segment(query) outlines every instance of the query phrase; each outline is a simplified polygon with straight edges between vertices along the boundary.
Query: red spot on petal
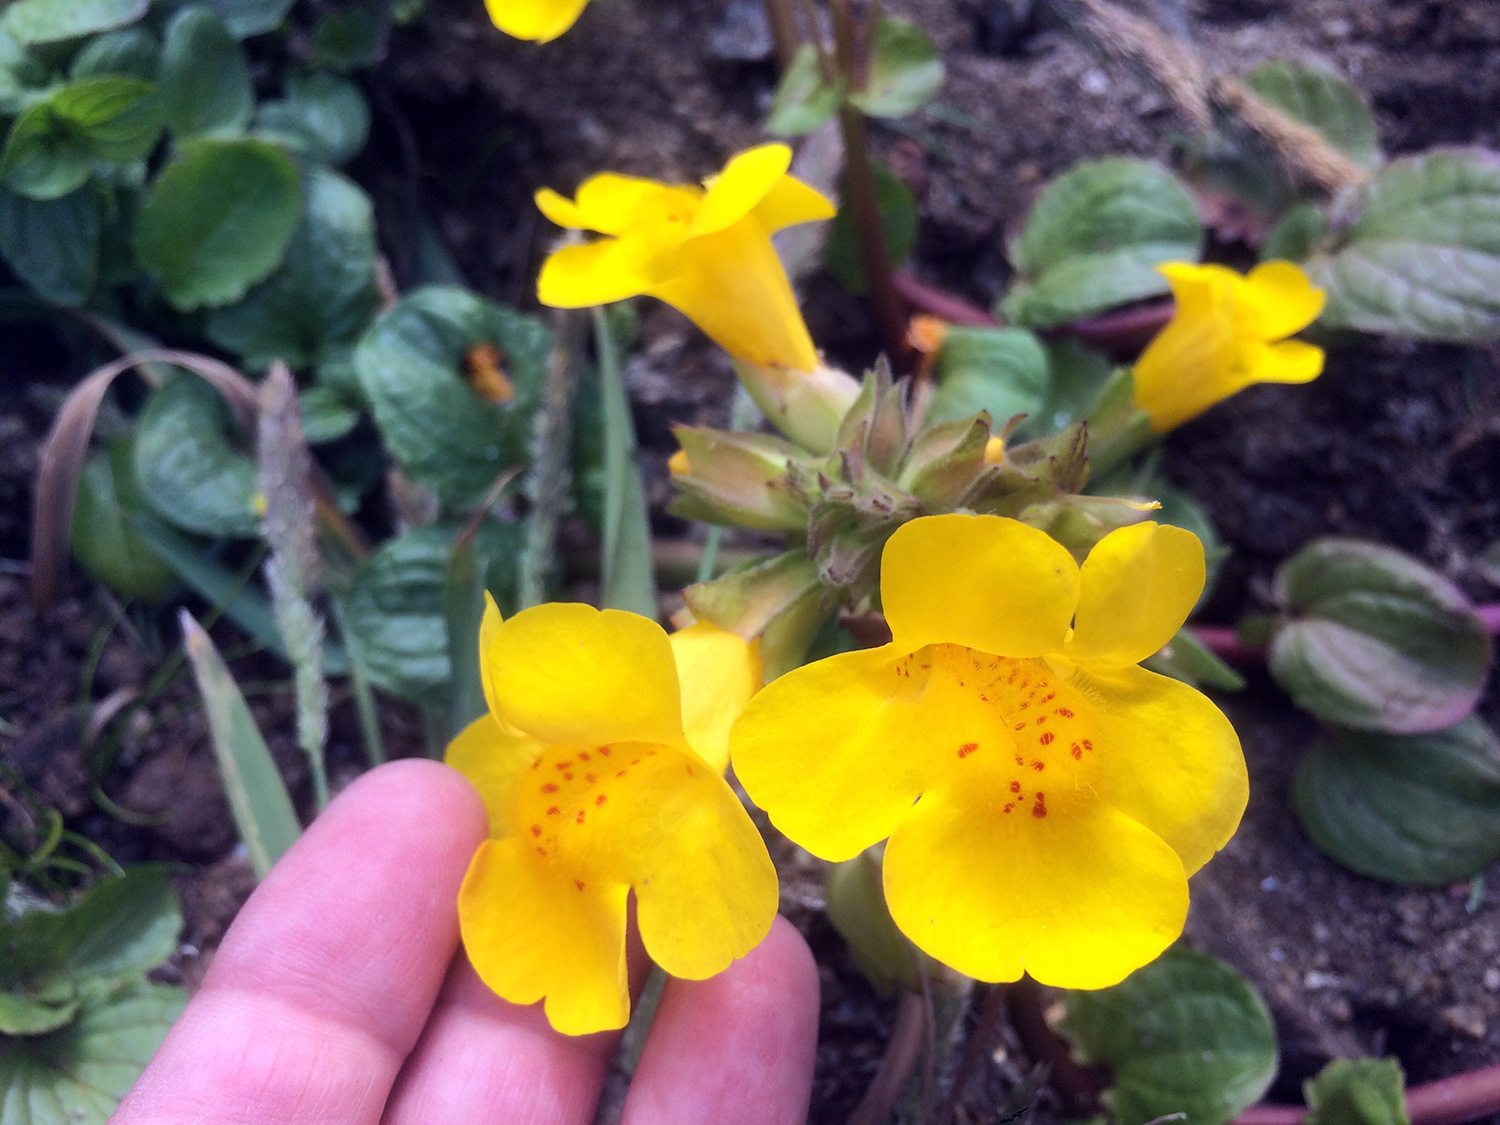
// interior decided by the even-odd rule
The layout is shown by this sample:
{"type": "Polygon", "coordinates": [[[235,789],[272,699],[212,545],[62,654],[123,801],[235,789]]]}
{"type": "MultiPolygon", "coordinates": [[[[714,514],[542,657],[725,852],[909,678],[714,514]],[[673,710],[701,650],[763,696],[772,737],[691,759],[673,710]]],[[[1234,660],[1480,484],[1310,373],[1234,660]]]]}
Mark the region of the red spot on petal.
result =
{"type": "Polygon", "coordinates": [[[696,772],[694,766],[690,764],[685,764],[686,772],[689,777],[696,777],[696,772]]]}
{"type": "Polygon", "coordinates": [[[1081,760],[1083,753],[1082,749],[1077,742],[1071,745],[1071,755],[1076,760],[1081,760]]]}
{"type": "Polygon", "coordinates": [[[610,747],[606,745],[607,746],[601,746],[597,748],[597,753],[604,757],[608,757],[611,755],[611,751],[610,747]]]}
{"type": "Polygon", "coordinates": [[[583,810],[579,810],[575,817],[575,823],[582,824],[585,820],[585,813],[583,810]]]}
{"type": "Polygon", "coordinates": [[[1049,745],[1054,741],[1054,736],[1052,732],[1045,732],[1039,736],[1039,743],[1044,746],[1049,745]]]}
{"type": "Polygon", "coordinates": [[[572,764],[571,760],[556,763],[555,768],[560,771],[570,768],[572,764]]]}
{"type": "Polygon", "coordinates": [[[591,760],[589,753],[585,751],[581,751],[579,755],[580,760],[585,762],[591,760]]]}
{"type": "Polygon", "coordinates": [[[581,880],[574,879],[574,882],[577,889],[581,892],[585,889],[585,883],[581,880]]]}
{"type": "Polygon", "coordinates": [[[541,760],[540,758],[532,763],[531,769],[535,770],[539,768],[541,764],[541,760]]]}
{"type": "Polygon", "coordinates": [[[1010,790],[1012,793],[1019,794],[1021,793],[1021,784],[1017,781],[1012,781],[1010,784],[1010,790]]]}
{"type": "Polygon", "coordinates": [[[1005,814],[1009,814],[1013,808],[1013,804],[1007,802],[1003,807],[1002,812],[1005,814]]]}
{"type": "Polygon", "coordinates": [[[558,785],[554,783],[546,783],[541,788],[542,792],[552,794],[558,790],[558,785]]]}
{"type": "Polygon", "coordinates": [[[1016,765],[1020,766],[1024,766],[1025,762],[1023,757],[1019,754],[1015,754],[1014,758],[1016,765]]]}
{"type": "Polygon", "coordinates": [[[1045,769],[1045,764],[1039,760],[1035,760],[1031,763],[1031,767],[1034,771],[1041,772],[1045,769]]]}
{"type": "Polygon", "coordinates": [[[1047,694],[1044,698],[1042,702],[1049,702],[1055,698],[1056,693],[1055,692],[1047,694]]]}
{"type": "Polygon", "coordinates": [[[1032,812],[1033,817],[1038,819],[1045,818],[1047,814],[1044,797],[1044,793],[1038,792],[1033,803],[1032,812]]]}
{"type": "Polygon", "coordinates": [[[605,804],[607,800],[607,795],[601,794],[596,797],[595,802],[595,806],[601,806],[605,804]]]}
{"type": "Polygon", "coordinates": [[[545,857],[549,854],[546,848],[538,845],[535,849],[540,856],[545,857]]]}
{"type": "Polygon", "coordinates": [[[958,756],[960,759],[965,758],[979,749],[978,743],[968,742],[960,746],[958,750],[958,756]]]}
{"type": "Polygon", "coordinates": [[[570,771],[563,773],[564,780],[570,781],[574,779],[574,774],[570,771]]]}
{"type": "Polygon", "coordinates": [[[534,837],[538,837],[542,835],[542,827],[539,825],[532,825],[530,829],[531,832],[534,837]]]}
{"type": "Polygon", "coordinates": [[[1092,751],[1093,747],[1091,741],[1085,738],[1082,742],[1082,746],[1085,751],[1092,751]]]}
{"type": "Polygon", "coordinates": [[[628,768],[621,770],[617,772],[616,777],[621,778],[626,777],[629,771],[628,768]]]}
{"type": "Polygon", "coordinates": [[[1070,718],[1074,717],[1074,713],[1070,709],[1064,708],[1058,708],[1053,712],[1057,715],[1064,718],[1070,718]]]}
{"type": "Polygon", "coordinates": [[[597,781],[597,777],[593,773],[585,774],[586,783],[593,784],[597,781]]]}
{"type": "Polygon", "coordinates": [[[556,806],[548,807],[547,815],[552,816],[560,815],[560,809],[556,806]]]}

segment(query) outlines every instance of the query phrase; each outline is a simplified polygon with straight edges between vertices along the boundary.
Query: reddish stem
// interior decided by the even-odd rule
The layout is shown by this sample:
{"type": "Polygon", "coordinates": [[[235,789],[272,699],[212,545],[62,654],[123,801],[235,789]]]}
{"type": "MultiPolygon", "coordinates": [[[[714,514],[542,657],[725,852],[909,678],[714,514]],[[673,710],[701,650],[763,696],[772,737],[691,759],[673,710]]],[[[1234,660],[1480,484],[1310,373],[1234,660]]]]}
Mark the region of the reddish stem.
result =
{"type": "Polygon", "coordinates": [[[1174,302],[1168,300],[1116,310],[1077,320],[1061,326],[1056,331],[1072,335],[1089,345],[1116,357],[1135,357],[1155,335],[1163,329],[1172,317],[1175,307],[1174,302]]]}
{"type": "MultiPolygon", "coordinates": [[[[1458,1125],[1500,1112],[1500,1064],[1414,1087],[1406,1091],[1406,1107],[1412,1125],[1458,1125]]],[[[1232,1125],[1300,1125],[1307,1111],[1304,1107],[1265,1105],[1257,1105],[1249,1108],[1235,1118],[1232,1125]]]]}
{"type": "Polygon", "coordinates": [[[1500,604],[1484,604],[1476,607],[1476,611],[1483,622],[1488,633],[1492,636],[1500,635],[1500,604]]]}
{"type": "Polygon", "coordinates": [[[1216,655],[1230,663],[1246,665],[1257,665],[1264,662],[1266,655],[1264,648],[1248,644],[1242,639],[1235,628],[1227,626],[1194,625],[1188,629],[1195,639],[1216,655]]]}
{"type": "Polygon", "coordinates": [[[906,270],[897,270],[892,277],[893,286],[897,294],[916,310],[938,318],[949,323],[982,327],[998,327],[1000,322],[990,313],[959,298],[930,286],[906,270]]]}

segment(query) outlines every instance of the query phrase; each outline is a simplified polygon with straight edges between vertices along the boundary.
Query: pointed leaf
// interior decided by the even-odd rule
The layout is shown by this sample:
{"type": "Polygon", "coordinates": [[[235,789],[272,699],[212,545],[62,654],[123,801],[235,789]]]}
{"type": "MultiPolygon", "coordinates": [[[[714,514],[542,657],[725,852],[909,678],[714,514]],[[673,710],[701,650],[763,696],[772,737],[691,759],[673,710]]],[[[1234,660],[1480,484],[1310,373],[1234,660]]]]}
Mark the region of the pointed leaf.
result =
{"type": "Polygon", "coordinates": [[[146,500],[162,517],[183,528],[215,537],[251,535],[256,527],[255,499],[259,487],[252,457],[236,449],[231,438],[229,411],[216,391],[195,377],[180,375],[153,393],[139,419],[134,454],[137,477],[146,500]]]}
{"type": "Polygon", "coordinates": [[[80,478],[71,533],[71,546],[75,557],[88,572],[121,596],[155,603],[163,599],[175,584],[175,575],[131,523],[131,516],[140,512],[146,503],[136,480],[133,440],[116,438],[107,449],[92,452],[80,478]]]}
{"type": "Polygon", "coordinates": [[[225,136],[242,133],[254,113],[255,101],[246,55],[218,15],[208,7],[189,5],[178,12],[167,27],[160,72],[160,89],[167,125],[178,142],[202,134],[225,136]]]}
{"type": "Polygon", "coordinates": [[[1330,144],[1364,168],[1373,168],[1380,156],[1377,128],[1373,113],[1357,90],[1336,73],[1321,66],[1276,59],[1260,64],[1241,76],[1242,83],[1262,100],[1283,111],[1295,121],[1311,128],[1330,144]]]}
{"type": "Polygon", "coordinates": [[[1398,1062],[1392,1058],[1334,1059],[1314,1078],[1304,1082],[1304,1094],[1309,1110],[1302,1125],[1410,1125],[1404,1095],[1404,1075],[1398,1062]]]}
{"type": "Polygon", "coordinates": [[[903,19],[887,16],[880,19],[874,29],[868,78],[862,88],[851,92],[848,100],[865,113],[875,117],[900,118],[914,113],[935,96],[943,81],[944,71],[942,60],[928,35],[921,28],[903,19]]]}
{"type": "Polygon", "coordinates": [[[847,81],[840,75],[831,80],[824,79],[817,51],[811,43],[802,43],[779,83],[765,129],[772,136],[790,137],[809,133],[825,122],[837,109],[847,87],[847,81]]]}

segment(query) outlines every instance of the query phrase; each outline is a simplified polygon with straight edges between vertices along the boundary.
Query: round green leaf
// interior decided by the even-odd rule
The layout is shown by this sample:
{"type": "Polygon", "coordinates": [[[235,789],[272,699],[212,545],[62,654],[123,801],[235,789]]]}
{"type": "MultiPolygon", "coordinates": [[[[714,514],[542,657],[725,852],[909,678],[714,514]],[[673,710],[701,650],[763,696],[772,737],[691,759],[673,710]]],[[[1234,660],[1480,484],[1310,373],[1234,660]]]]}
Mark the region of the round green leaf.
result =
{"type": "Polygon", "coordinates": [[[1463,594],[1445,578],[1396,550],[1360,541],[1330,538],[1312,542],[1283,564],[1276,578],[1276,598],[1287,615],[1278,622],[1268,654],[1271,673],[1298,705],[1325,720],[1358,729],[1413,733],[1447,727],[1474,710],[1488,671],[1492,647],[1485,625],[1463,594]]]}
{"type": "Polygon", "coordinates": [[[175,574],[134,527],[127,513],[140,510],[145,505],[135,478],[133,443],[127,439],[116,439],[107,451],[97,450],[90,455],[80,478],[71,532],[71,551],[85,570],[120,595],[149,602],[161,601],[175,584],[175,574]]]}
{"type": "Polygon", "coordinates": [[[230,413],[216,391],[196,377],[180,376],[153,393],[139,419],[134,459],[137,477],[146,500],[162,517],[182,528],[217,538],[252,535],[257,525],[255,506],[258,484],[255,462],[230,444],[230,413]]]}
{"type": "Polygon", "coordinates": [[[1140,1125],[1168,1115],[1185,1113],[1187,1125],[1222,1125],[1262,1096],[1275,1075],[1278,1062],[1274,1030],[1265,1004],[1247,981],[1219,960],[1179,945],[1114,987],[1092,992],[1064,992],[1066,1013],[1061,1029],[1073,1042],[1075,1056],[1086,1065],[1103,1065],[1113,1073],[1113,1085],[1101,1098],[1117,1125],[1140,1125]]]}
{"type": "Polygon", "coordinates": [[[207,4],[218,14],[231,33],[239,40],[276,30],[280,27],[296,0],[206,0],[207,4]]]}
{"type": "Polygon", "coordinates": [[[1240,80],[1259,98],[1284,112],[1296,121],[1313,129],[1332,145],[1364,168],[1373,168],[1380,156],[1377,127],[1373,114],[1357,90],[1336,73],[1319,66],[1281,60],[1269,60],[1243,74],[1240,80]]]}
{"type": "Polygon", "coordinates": [[[1479,150],[1437,151],[1394,161],[1376,174],[1352,208],[1357,217],[1327,252],[1314,254],[1304,265],[1312,281],[1328,290],[1328,302],[1319,320],[1324,326],[1427,339],[1478,343],[1500,338],[1500,155],[1479,150]]]}
{"type": "Polygon", "coordinates": [[[288,143],[302,149],[313,159],[335,166],[345,164],[362,150],[367,140],[370,126],[370,112],[363,94],[355,83],[327,71],[288,79],[286,98],[265,103],[257,113],[256,124],[260,132],[286,138],[288,143]]]}
{"type": "Polygon", "coordinates": [[[930,422],[952,421],[986,411],[998,428],[1017,414],[1034,414],[1041,406],[1048,387],[1048,363],[1046,354],[1036,336],[1025,329],[952,326],[946,330],[934,369],[938,385],[927,414],[930,422]]]}
{"type": "Polygon", "coordinates": [[[144,16],[149,6],[149,0],[16,0],[4,12],[0,25],[22,44],[50,43],[79,37],[128,25],[144,16]]]}
{"type": "Polygon", "coordinates": [[[1474,875],[1500,856],[1500,743],[1482,721],[1472,716],[1445,730],[1419,735],[1340,732],[1313,747],[1298,766],[1292,801],[1305,831],[1319,849],[1355,872],[1394,883],[1439,886],[1474,875]]]}
{"type": "Polygon", "coordinates": [[[179,141],[198,135],[233,135],[243,132],[255,110],[254,94],[246,55],[218,15],[209,8],[193,4],[179,11],[168,25],[161,62],[160,89],[168,128],[179,141]]]}
{"type": "Polygon", "coordinates": [[[816,48],[810,43],[802,43],[779,83],[765,129],[770,135],[787,137],[805,134],[815,129],[831,116],[842,100],[847,84],[842,75],[829,80],[824,78],[816,48]]]}
{"type": "Polygon", "coordinates": [[[87,185],[67,195],[47,201],[37,201],[0,188],[0,253],[7,265],[43,299],[62,306],[80,306],[93,291],[98,274],[101,227],[100,194],[91,186],[87,185]]]}
{"type": "Polygon", "coordinates": [[[10,189],[39,201],[57,198],[82,186],[92,174],[94,160],[125,162],[141,159],[155,147],[161,131],[160,109],[151,83],[114,74],[82,79],[61,87],[31,107],[15,122],[0,158],[0,177],[10,189]]]}
{"type": "Polygon", "coordinates": [[[532,419],[540,395],[551,338],[543,323],[457,288],[429,287],[412,292],[376,320],[355,348],[355,369],[377,426],[392,454],[412,478],[432,488],[445,503],[457,508],[475,502],[503,470],[526,459],[532,419]],[[486,343],[499,348],[503,368],[516,390],[508,404],[487,404],[465,381],[469,351],[486,343]]]}
{"type": "Polygon", "coordinates": [[[106,75],[121,75],[152,83],[156,82],[160,61],[160,44],[151,30],[145,27],[128,27],[105,33],[92,38],[75,57],[70,69],[70,76],[75,80],[106,75]]]}
{"type": "Polygon", "coordinates": [[[1334,1059],[1314,1078],[1304,1082],[1304,1095],[1309,1111],[1303,1119],[1303,1125],[1409,1125],[1404,1093],[1404,1073],[1395,1058],[1334,1059]]]}
{"type": "Polygon", "coordinates": [[[280,263],[301,214],[301,193],[297,168],[277,146],[258,140],[198,140],[184,147],[181,156],[163,170],[152,185],[138,219],[135,244],[140,265],[159,280],[167,300],[180,310],[227,304],[243,296],[250,286],[270,275],[280,263]]]}
{"type": "Polygon", "coordinates": [[[936,94],[943,82],[944,70],[941,58],[928,35],[920,28],[906,20],[888,16],[880,19],[875,26],[867,81],[862,88],[851,92],[848,100],[865,113],[875,117],[900,118],[916,112],[936,94]]]}
{"type": "MultiPolygon", "coordinates": [[[[888,255],[893,266],[899,266],[910,257],[915,248],[918,224],[916,201],[910,189],[903,180],[877,160],[872,159],[870,163],[877,209],[888,255]]],[[[859,252],[850,193],[846,181],[842,187],[842,204],[829,228],[824,250],[825,264],[843,286],[852,293],[863,294],[867,288],[859,252]]]]}
{"type": "Polygon", "coordinates": [[[1051,327],[1123,304],[1168,292],[1166,280],[1154,267],[1171,260],[1196,261],[1203,232],[1196,207],[1183,185],[1165,168],[1144,160],[1117,158],[1081,164],[1050,183],[1035,203],[1020,235],[1011,243],[1010,256],[1020,277],[1001,303],[1007,319],[1032,329],[1051,327]]]}
{"type": "Polygon", "coordinates": [[[371,66],[376,62],[382,49],[383,22],[388,18],[400,22],[393,11],[388,16],[382,13],[380,0],[364,0],[328,14],[319,20],[313,34],[313,45],[318,62],[345,73],[371,66]]]}
{"type": "Polygon", "coordinates": [[[277,359],[300,371],[349,351],[374,317],[378,302],[375,284],[376,244],[372,206],[364,192],[340,174],[314,166],[304,176],[302,215],[279,268],[235,304],[212,312],[205,323],[208,336],[217,344],[239,354],[246,366],[261,370],[277,359]]]}

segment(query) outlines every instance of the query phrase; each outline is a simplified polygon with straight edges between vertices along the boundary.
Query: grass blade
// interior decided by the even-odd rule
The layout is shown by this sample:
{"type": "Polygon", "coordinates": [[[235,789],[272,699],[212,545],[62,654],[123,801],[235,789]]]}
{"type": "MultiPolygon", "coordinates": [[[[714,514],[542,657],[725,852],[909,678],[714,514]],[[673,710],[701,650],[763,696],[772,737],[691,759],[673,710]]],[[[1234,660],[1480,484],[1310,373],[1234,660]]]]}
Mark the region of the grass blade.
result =
{"type": "Polygon", "coordinates": [[[606,488],[601,573],[603,606],[634,612],[655,620],[657,616],[650,532],[644,489],[636,459],[636,436],[615,345],[603,309],[594,308],[595,341],[601,380],[605,433],[606,488]]]}
{"type": "Polygon", "coordinates": [[[262,878],[302,831],[286,787],[239,689],[211,639],[185,609],[180,614],[185,646],[207,713],[213,746],[230,806],[257,878],[262,878]]]}

